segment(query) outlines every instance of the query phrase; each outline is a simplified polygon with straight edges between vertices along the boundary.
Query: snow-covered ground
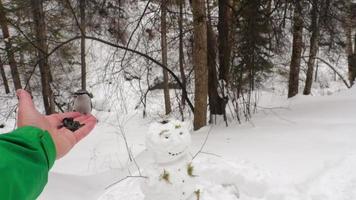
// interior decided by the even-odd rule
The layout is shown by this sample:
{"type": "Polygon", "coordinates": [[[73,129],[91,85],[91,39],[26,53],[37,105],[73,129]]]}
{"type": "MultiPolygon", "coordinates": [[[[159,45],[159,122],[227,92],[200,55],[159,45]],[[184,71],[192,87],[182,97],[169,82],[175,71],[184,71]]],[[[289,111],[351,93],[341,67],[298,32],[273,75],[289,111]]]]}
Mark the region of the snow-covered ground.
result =
{"type": "MultiPolygon", "coordinates": [[[[197,153],[207,139],[202,152],[193,160],[202,194],[201,200],[356,200],[356,194],[356,105],[356,89],[338,91],[345,88],[340,81],[334,82],[327,79],[327,87],[318,82],[313,85],[312,96],[297,96],[291,99],[286,99],[285,79],[277,75],[259,92],[258,111],[250,121],[239,124],[231,119],[227,128],[220,118],[217,125],[211,125],[196,132],[192,132],[192,156],[197,153]]],[[[126,81],[120,75],[111,77],[102,73],[102,65],[111,55],[112,49],[92,43],[94,49],[104,49],[95,54],[90,63],[89,87],[94,94],[94,115],[99,119],[99,123],[92,133],[78,144],[67,156],[57,161],[51,171],[48,184],[39,200],[144,200],[140,185],[144,178],[137,177],[144,169],[150,158],[145,150],[145,135],[152,120],[162,114],[162,91],[150,92],[147,101],[147,119],[142,119],[142,105],[136,108],[140,101],[141,94],[136,85],[126,81]]],[[[3,132],[13,130],[15,113],[7,117],[8,110],[16,106],[16,98],[12,95],[0,95],[0,102],[6,102],[0,106],[1,113],[5,113],[0,120],[6,122],[3,132]]],[[[41,108],[41,96],[34,96],[36,106],[41,108]]],[[[176,97],[172,94],[172,100],[176,97]]]]}
{"type": "MultiPolygon", "coordinates": [[[[199,186],[202,190],[202,200],[305,200],[356,200],[356,88],[326,96],[313,97],[300,96],[287,100],[285,98],[266,93],[262,95],[258,112],[251,121],[239,125],[231,121],[228,128],[222,123],[209,126],[196,132],[192,132],[193,143],[191,153],[195,156],[208,136],[207,142],[201,152],[194,160],[199,186]]],[[[99,118],[109,119],[110,113],[98,112],[99,123],[93,132],[78,145],[73,150],[67,157],[57,161],[50,175],[49,182],[39,200],[77,200],[81,199],[92,200],[143,200],[144,196],[140,188],[143,178],[137,177],[144,168],[150,158],[145,150],[144,139],[150,121],[142,118],[140,113],[130,115],[125,122],[116,126],[114,122],[108,122],[99,118]],[[135,162],[130,162],[128,151],[134,157],[135,162]],[[127,143],[122,139],[126,138],[127,143]]]]}

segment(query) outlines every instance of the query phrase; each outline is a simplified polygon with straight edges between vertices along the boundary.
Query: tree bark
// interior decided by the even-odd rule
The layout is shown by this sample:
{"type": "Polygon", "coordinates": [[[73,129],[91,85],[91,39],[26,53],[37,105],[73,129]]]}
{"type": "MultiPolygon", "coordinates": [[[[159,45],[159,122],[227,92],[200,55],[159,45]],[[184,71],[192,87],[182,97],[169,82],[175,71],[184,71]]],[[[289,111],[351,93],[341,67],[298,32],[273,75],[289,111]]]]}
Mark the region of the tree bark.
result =
{"type": "Polygon", "coordinates": [[[345,20],[346,24],[345,22],[346,43],[346,51],[348,58],[348,79],[350,83],[351,87],[354,83],[354,82],[356,71],[355,73],[356,68],[354,68],[356,64],[356,58],[354,60],[354,57],[356,57],[356,51],[354,53],[352,42],[353,44],[352,37],[352,19],[351,6],[351,2],[349,1],[347,2],[350,13],[346,15],[345,20]]]}
{"type": "Polygon", "coordinates": [[[55,112],[54,101],[52,91],[50,85],[50,70],[46,56],[48,51],[47,45],[46,30],[45,18],[43,8],[43,0],[31,0],[31,4],[32,8],[34,24],[35,28],[37,47],[38,47],[37,52],[39,59],[39,67],[41,76],[42,92],[44,105],[46,114],[51,114],[55,112]]]}
{"type": "Polygon", "coordinates": [[[353,52],[355,55],[356,51],[356,32],[354,35],[354,50],[353,52]]]}
{"type": "Polygon", "coordinates": [[[195,100],[194,125],[194,130],[197,130],[206,125],[207,117],[207,103],[208,85],[207,83],[208,79],[207,56],[207,34],[206,17],[205,0],[192,0],[193,22],[194,41],[193,48],[193,62],[195,74],[195,100]]]}
{"type": "Polygon", "coordinates": [[[86,15],[85,17],[86,0],[79,0],[80,14],[80,25],[82,37],[81,40],[81,85],[83,90],[86,90],[86,57],[85,52],[86,50],[85,37],[84,37],[86,33],[86,15]]]}
{"type": "Polygon", "coordinates": [[[303,26],[302,7],[302,2],[300,1],[295,1],[294,15],[293,20],[294,24],[293,25],[293,47],[291,60],[289,77],[289,81],[288,98],[292,97],[298,94],[299,82],[299,76],[301,59],[303,38],[303,26]]]}
{"type": "MultiPolygon", "coordinates": [[[[161,38],[162,58],[162,64],[167,67],[168,67],[167,56],[167,25],[166,21],[167,13],[167,1],[169,0],[162,0],[161,3],[161,38]]],[[[169,89],[169,83],[168,85],[169,79],[167,70],[163,69],[163,73],[164,93],[165,109],[165,113],[167,116],[170,112],[171,114],[171,107],[169,89]]]]}
{"type": "Polygon", "coordinates": [[[312,17],[312,22],[311,27],[312,35],[310,39],[310,50],[308,62],[307,64],[308,68],[307,67],[306,81],[303,93],[304,95],[308,95],[311,93],[311,89],[313,80],[314,67],[317,53],[319,48],[319,31],[320,33],[319,26],[319,15],[318,0],[313,0],[312,3],[312,9],[311,13],[312,17]]]}
{"type": "Polygon", "coordinates": [[[212,27],[211,16],[209,4],[209,0],[207,0],[207,20],[208,18],[207,25],[207,44],[208,48],[207,51],[208,75],[208,90],[209,102],[210,118],[209,122],[213,124],[213,115],[224,115],[225,118],[225,107],[226,103],[224,102],[223,98],[219,96],[218,89],[218,77],[216,65],[217,65],[216,60],[217,55],[216,48],[217,50],[217,45],[216,36],[212,27]]]}
{"type": "Polygon", "coordinates": [[[219,44],[218,42],[219,46],[218,45],[219,51],[219,60],[220,66],[219,75],[219,79],[221,79],[228,83],[228,76],[230,68],[231,46],[231,44],[229,40],[230,38],[230,32],[229,27],[230,29],[231,14],[231,10],[229,6],[230,0],[219,0],[219,15],[218,28],[219,36],[218,34],[219,44]]]}
{"type": "Polygon", "coordinates": [[[351,64],[350,64],[352,69],[352,73],[351,78],[352,82],[351,86],[353,85],[356,78],[356,34],[355,32],[354,39],[354,49],[353,54],[351,60],[351,64]]]}
{"type": "Polygon", "coordinates": [[[8,26],[7,25],[6,12],[4,6],[3,8],[2,0],[0,0],[0,24],[3,34],[4,41],[5,43],[5,50],[7,54],[8,59],[8,63],[9,63],[12,76],[14,84],[15,89],[21,89],[22,87],[20,78],[16,61],[15,60],[14,52],[12,48],[12,44],[11,39],[9,32],[8,26]]]}
{"type": "MultiPolygon", "coordinates": [[[[223,100],[219,95],[218,90],[218,76],[216,68],[216,46],[217,46],[214,32],[210,23],[210,21],[207,26],[208,58],[207,57],[208,69],[208,90],[209,102],[210,118],[214,115],[223,115],[225,110],[225,108],[223,100]]],[[[212,121],[209,122],[212,123],[212,121]]]]}
{"type": "Polygon", "coordinates": [[[4,69],[4,68],[1,58],[0,59],[0,71],[2,78],[4,86],[5,92],[7,94],[11,93],[10,92],[10,91],[6,75],[4,69]]]}
{"type": "Polygon", "coordinates": [[[182,98],[181,100],[183,109],[185,106],[186,100],[185,100],[187,95],[186,92],[186,79],[184,67],[184,61],[183,40],[183,11],[184,1],[180,1],[179,8],[179,17],[178,21],[179,27],[179,65],[182,84],[184,88],[182,91],[182,98]]]}

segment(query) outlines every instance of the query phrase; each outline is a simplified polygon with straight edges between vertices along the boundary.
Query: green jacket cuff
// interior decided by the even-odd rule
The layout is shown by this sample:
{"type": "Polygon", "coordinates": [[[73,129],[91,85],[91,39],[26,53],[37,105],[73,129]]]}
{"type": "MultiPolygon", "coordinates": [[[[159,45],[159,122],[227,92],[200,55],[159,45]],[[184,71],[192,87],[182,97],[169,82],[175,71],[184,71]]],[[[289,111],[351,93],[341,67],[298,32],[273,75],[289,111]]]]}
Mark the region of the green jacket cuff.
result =
{"type": "Polygon", "coordinates": [[[39,139],[41,145],[46,155],[48,167],[48,170],[50,170],[54,164],[54,163],[56,159],[56,148],[53,140],[51,136],[48,131],[45,131],[39,128],[32,126],[25,126],[17,129],[10,134],[21,134],[21,136],[27,140],[32,143],[37,143],[38,139],[39,139]]]}

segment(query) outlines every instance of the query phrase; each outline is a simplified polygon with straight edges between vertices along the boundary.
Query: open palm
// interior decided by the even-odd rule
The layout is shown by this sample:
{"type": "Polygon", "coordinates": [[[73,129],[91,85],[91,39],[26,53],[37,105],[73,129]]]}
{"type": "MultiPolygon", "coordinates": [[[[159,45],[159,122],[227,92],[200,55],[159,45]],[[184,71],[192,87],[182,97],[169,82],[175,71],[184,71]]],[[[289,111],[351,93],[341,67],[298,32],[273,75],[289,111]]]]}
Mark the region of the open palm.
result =
{"type": "Polygon", "coordinates": [[[24,90],[17,90],[17,95],[19,99],[19,103],[17,125],[18,127],[27,126],[32,126],[40,128],[49,132],[55,144],[57,152],[57,159],[62,157],[70,151],[73,147],[76,144],[83,138],[90,133],[91,130],[95,127],[96,123],[96,118],[91,115],[83,115],[77,112],[69,112],[65,113],[48,115],[44,115],[38,112],[34,105],[30,94],[24,90]],[[73,132],[64,127],[61,127],[63,118],[74,118],[75,121],[79,121],[80,123],[85,125],[79,129],[77,131],[73,132]]]}

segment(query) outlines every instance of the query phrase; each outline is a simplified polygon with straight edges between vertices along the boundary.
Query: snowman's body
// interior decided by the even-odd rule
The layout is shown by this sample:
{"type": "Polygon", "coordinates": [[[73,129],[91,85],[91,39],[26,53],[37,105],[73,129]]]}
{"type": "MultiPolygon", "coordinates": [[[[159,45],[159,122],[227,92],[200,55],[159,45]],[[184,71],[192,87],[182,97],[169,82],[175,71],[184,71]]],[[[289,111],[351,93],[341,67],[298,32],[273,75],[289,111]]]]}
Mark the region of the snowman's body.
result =
{"type": "Polygon", "coordinates": [[[143,183],[142,188],[145,195],[145,200],[195,200],[199,199],[199,191],[196,186],[195,176],[193,167],[191,164],[191,157],[188,151],[191,140],[190,132],[178,121],[174,120],[166,123],[156,123],[151,126],[146,138],[147,149],[150,151],[154,158],[152,164],[145,169],[145,175],[147,176],[147,180],[143,183]]]}

